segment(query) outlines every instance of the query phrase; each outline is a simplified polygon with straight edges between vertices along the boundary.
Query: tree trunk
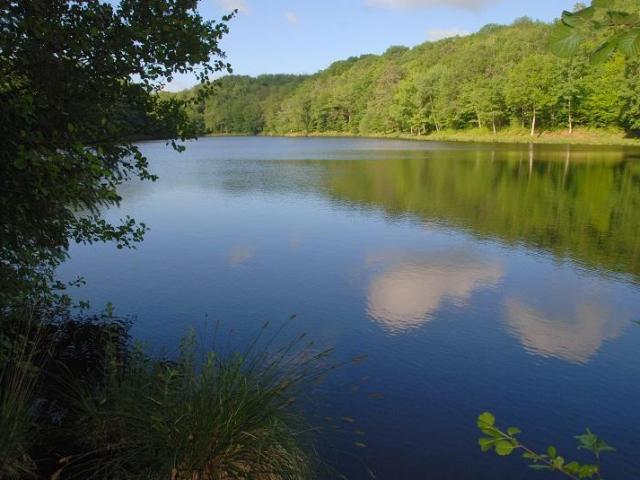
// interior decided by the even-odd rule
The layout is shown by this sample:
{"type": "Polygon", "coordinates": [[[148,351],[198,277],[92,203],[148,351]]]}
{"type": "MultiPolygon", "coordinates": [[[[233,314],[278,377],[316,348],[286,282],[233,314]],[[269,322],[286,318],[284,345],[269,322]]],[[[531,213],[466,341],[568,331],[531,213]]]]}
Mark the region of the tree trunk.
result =
{"type": "Polygon", "coordinates": [[[568,100],[568,120],[569,134],[572,134],[573,130],[572,108],[572,106],[571,97],[568,100]]]}
{"type": "Polygon", "coordinates": [[[482,124],[481,118],[479,112],[476,112],[478,127],[480,129],[481,129],[483,125],[482,124]]]}
{"type": "Polygon", "coordinates": [[[536,110],[534,107],[533,112],[531,126],[531,136],[532,138],[535,134],[536,120],[536,110]]]}
{"type": "Polygon", "coordinates": [[[495,135],[497,133],[495,120],[496,119],[492,118],[492,126],[493,134],[495,135]]]}

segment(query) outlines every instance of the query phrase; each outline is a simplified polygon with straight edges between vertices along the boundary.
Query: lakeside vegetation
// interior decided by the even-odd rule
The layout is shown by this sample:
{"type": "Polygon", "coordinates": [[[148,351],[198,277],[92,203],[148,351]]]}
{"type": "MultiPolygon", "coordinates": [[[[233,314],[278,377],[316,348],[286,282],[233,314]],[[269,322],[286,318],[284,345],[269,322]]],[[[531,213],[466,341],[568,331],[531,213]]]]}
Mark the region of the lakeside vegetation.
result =
{"type": "MultiPolygon", "coordinates": [[[[180,151],[176,141],[192,138],[198,133],[394,135],[400,137],[443,139],[466,135],[527,136],[519,132],[567,129],[577,136],[576,125],[632,132],[640,127],[638,63],[615,55],[597,67],[583,59],[570,62],[548,55],[541,43],[552,27],[524,18],[507,27],[491,25],[471,37],[444,40],[410,49],[392,46],[383,56],[365,56],[341,62],[314,76],[227,77],[219,81],[215,95],[209,96],[209,74],[230,69],[218,45],[232,16],[224,17],[220,23],[206,21],[197,13],[197,2],[182,0],[132,0],[117,4],[94,2],[14,2],[3,7],[0,35],[0,114],[3,121],[0,214],[0,462],[1,478],[169,478],[173,479],[312,478],[316,461],[295,407],[295,395],[328,370],[325,351],[297,350],[301,338],[274,352],[250,349],[228,354],[210,353],[198,361],[188,340],[179,359],[152,358],[130,344],[127,323],[110,316],[74,317],[62,284],[55,280],[55,268],[67,258],[70,243],[114,242],[119,248],[132,247],[143,239],[147,226],[126,216],[120,224],[107,223],[101,212],[120,203],[118,187],[129,179],[156,180],[134,140],[162,136],[180,151]],[[177,73],[195,73],[203,85],[179,95],[157,95],[164,81],[177,73]]],[[[464,212],[454,199],[482,195],[497,184],[505,196],[496,196],[500,206],[517,199],[486,231],[514,241],[524,238],[540,248],[570,250],[586,262],[600,262],[601,235],[636,204],[637,168],[625,165],[612,173],[580,171],[588,191],[574,190],[562,164],[552,167],[540,182],[513,192],[503,177],[527,175],[518,159],[502,170],[488,169],[476,190],[470,185],[473,169],[458,172],[454,189],[434,167],[410,162],[370,178],[356,167],[349,177],[351,201],[372,203],[425,216],[465,216],[465,223],[484,223],[481,212],[464,212]],[[567,226],[551,243],[528,230],[544,218],[536,201],[548,190],[571,203],[573,197],[588,196],[589,209],[576,213],[571,207],[557,212],[567,226]],[[440,201],[427,205],[413,181],[427,176],[440,201]],[[578,240],[570,235],[574,220],[594,224],[594,236],[578,240]],[[390,199],[379,192],[391,181],[401,186],[402,197],[390,199]]],[[[637,272],[636,222],[625,222],[632,227],[615,239],[610,268],[637,272]]],[[[338,181],[330,193],[347,197],[338,181]]]]}
{"type": "Polygon", "coordinates": [[[0,9],[0,142],[0,439],[0,478],[159,479],[300,479],[312,477],[316,464],[308,428],[301,421],[294,397],[327,368],[326,353],[311,349],[298,338],[282,348],[220,350],[218,345],[202,345],[215,351],[198,358],[187,347],[179,358],[153,358],[131,344],[127,323],[108,313],[94,317],[76,308],[54,272],[67,257],[70,243],[112,242],[119,248],[133,248],[143,239],[148,227],[128,216],[113,224],[102,217],[105,210],[120,205],[119,186],[131,179],[150,181],[157,179],[135,141],[142,138],[163,138],[179,152],[185,149],[176,142],[196,137],[197,127],[185,114],[185,108],[207,96],[210,74],[231,69],[219,44],[234,14],[217,21],[204,20],[193,0],[130,0],[118,2],[39,0],[3,3],[0,9]],[[161,98],[157,93],[176,74],[192,74],[202,84],[197,96],[186,100],[161,98]]]}
{"type": "Polygon", "coordinates": [[[317,348],[302,336],[288,338],[265,325],[247,346],[197,343],[194,333],[186,335],[176,357],[152,357],[133,342],[129,334],[130,321],[116,317],[108,310],[97,316],[73,315],[62,305],[57,311],[41,310],[15,312],[11,325],[3,325],[3,347],[0,359],[0,479],[40,478],[97,479],[192,479],[255,478],[310,479],[320,463],[313,449],[314,436],[295,400],[312,390],[313,384],[335,367],[328,359],[330,351],[317,348]]]}
{"type": "MultiPolygon", "coordinates": [[[[381,55],[364,55],[336,62],[323,71],[310,76],[264,75],[258,77],[230,76],[219,79],[212,95],[193,106],[189,113],[204,132],[214,134],[318,135],[322,134],[345,135],[423,137],[440,140],[525,141],[587,143],[631,143],[640,127],[640,63],[617,54],[598,64],[589,61],[589,54],[601,39],[598,35],[581,45],[578,53],[570,59],[560,58],[549,51],[548,44],[555,26],[521,17],[511,25],[487,25],[472,35],[425,43],[412,48],[393,46],[381,55]]],[[[168,96],[188,99],[198,92],[197,88],[168,96]]],[[[626,1],[619,8],[635,9],[635,3],[626,1]]]]}
{"type": "MultiPolygon", "coordinates": [[[[259,133],[258,136],[306,137],[327,138],[352,138],[395,139],[417,141],[461,142],[470,143],[523,144],[574,145],[640,146],[640,140],[621,130],[611,129],[595,129],[576,127],[571,134],[565,131],[543,131],[532,137],[527,129],[513,127],[493,133],[485,129],[446,130],[418,136],[404,133],[393,133],[387,134],[379,133],[367,135],[344,132],[322,132],[277,134],[259,133]]],[[[206,136],[216,137],[221,136],[253,136],[254,134],[246,133],[236,134],[210,133],[206,136]]]]}

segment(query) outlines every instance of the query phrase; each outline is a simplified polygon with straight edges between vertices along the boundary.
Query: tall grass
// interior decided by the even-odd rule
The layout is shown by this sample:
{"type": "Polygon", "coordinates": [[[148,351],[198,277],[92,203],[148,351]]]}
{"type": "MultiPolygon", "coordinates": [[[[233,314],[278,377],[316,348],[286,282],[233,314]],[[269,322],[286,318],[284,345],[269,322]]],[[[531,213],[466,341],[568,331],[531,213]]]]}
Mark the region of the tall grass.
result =
{"type": "Polygon", "coordinates": [[[35,438],[34,423],[36,388],[38,373],[34,360],[38,353],[41,337],[37,329],[32,329],[32,312],[28,312],[16,317],[3,317],[0,322],[0,479],[14,479],[36,477],[36,465],[31,456],[31,448],[35,438]]]}
{"type": "Polygon", "coordinates": [[[268,324],[245,349],[222,348],[214,342],[213,350],[208,350],[191,335],[184,340],[176,361],[158,360],[131,346],[127,322],[108,315],[73,318],[66,309],[45,309],[2,316],[0,327],[0,479],[36,478],[216,480],[241,479],[305,479],[314,477],[319,462],[313,447],[315,431],[304,423],[298,399],[312,393],[314,384],[335,367],[329,360],[330,351],[318,349],[301,334],[277,347],[283,340],[282,329],[271,335],[268,324]]]}
{"type": "Polygon", "coordinates": [[[31,377],[19,369],[13,369],[3,368],[0,375],[0,479],[15,479],[35,476],[36,469],[35,464],[30,455],[30,449],[33,438],[33,431],[32,412],[33,408],[32,397],[33,390],[31,377]]]}
{"type": "Polygon", "coordinates": [[[262,333],[243,351],[196,353],[202,348],[191,334],[183,343],[179,358],[173,362],[152,360],[138,349],[129,356],[125,365],[113,365],[109,377],[100,388],[76,387],[77,423],[72,428],[89,443],[85,452],[63,460],[62,470],[66,478],[208,480],[247,479],[304,479],[313,477],[317,461],[313,449],[313,430],[306,427],[297,407],[297,396],[307,393],[314,383],[335,367],[328,362],[329,351],[316,349],[300,335],[279,348],[272,348],[277,335],[265,340],[266,325],[262,333]]]}

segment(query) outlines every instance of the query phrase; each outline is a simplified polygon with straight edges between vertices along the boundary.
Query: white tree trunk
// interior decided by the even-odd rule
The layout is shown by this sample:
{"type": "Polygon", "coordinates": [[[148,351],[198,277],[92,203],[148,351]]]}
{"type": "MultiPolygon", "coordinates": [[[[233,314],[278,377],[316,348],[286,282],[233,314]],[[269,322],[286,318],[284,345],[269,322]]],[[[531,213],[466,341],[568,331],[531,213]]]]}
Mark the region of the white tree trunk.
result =
{"type": "Polygon", "coordinates": [[[534,107],[533,113],[531,125],[531,134],[532,138],[535,134],[536,120],[536,111],[534,107]]]}

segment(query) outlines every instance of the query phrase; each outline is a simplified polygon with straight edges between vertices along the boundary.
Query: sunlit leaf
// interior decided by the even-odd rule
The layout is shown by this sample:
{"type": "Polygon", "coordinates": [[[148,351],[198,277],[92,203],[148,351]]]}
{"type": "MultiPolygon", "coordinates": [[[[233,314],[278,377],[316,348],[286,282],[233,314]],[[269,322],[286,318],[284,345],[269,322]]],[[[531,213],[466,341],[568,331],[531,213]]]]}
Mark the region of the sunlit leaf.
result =
{"type": "Polygon", "coordinates": [[[617,43],[617,48],[625,55],[630,57],[634,57],[640,55],[640,29],[634,29],[629,32],[621,37],[617,43]]]}
{"type": "Polygon", "coordinates": [[[562,15],[562,22],[571,27],[577,27],[584,26],[594,16],[595,10],[592,6],[576,12],[563,11],[562,15]]]}
{"type": "Polygon", "coordinates": [[[501,456],[507,456],[511,454],[515,448],[515,446],[511,441],[507,440],[501,440],[497,442],[496,441],[495,449],[496,453],[501,456]]]}
{"type": "Polygon", "coordinates": [[[484,412],[478,417],[477,424],[479,428],[482,428],[493,427],[495,423],[495,419],[494,415],[488,412],[484,412]]]}
{"type": "Polygon", "coordinates": [[[591,64],[599,64],[603,63],[610,58],[617,48],[616,43],[610,40],[603,44],[591,54],[590,58],[591,64]]]}
{"type": "Polygon", "coordinates": [[[579,30],[564,24],[558,24],[552,31],[549,38],[549,49],[556,55],[562,57],[569,57],[575,55],[583,39],[583,38],[579,30]]]}
{"type": "Polygon", "coordinates": [[[496,440],[492,438],[483,437],[478,440],[479,445],[482,451],[486,452],[492,448],[495,444],[496,440]]]}

